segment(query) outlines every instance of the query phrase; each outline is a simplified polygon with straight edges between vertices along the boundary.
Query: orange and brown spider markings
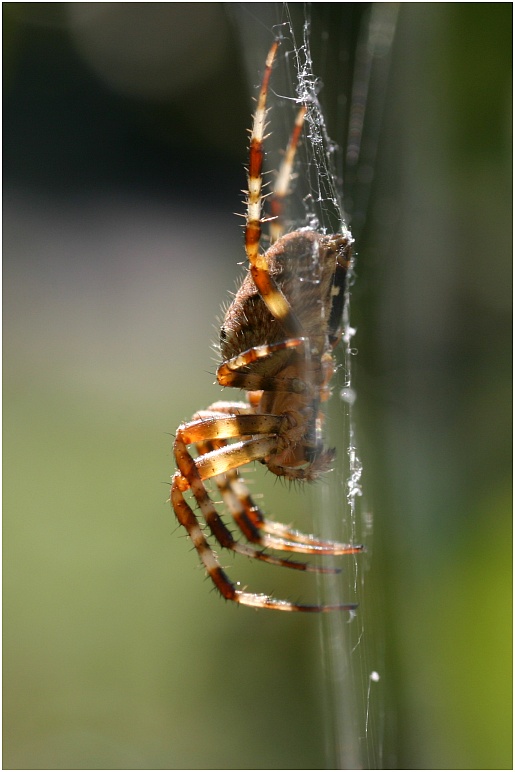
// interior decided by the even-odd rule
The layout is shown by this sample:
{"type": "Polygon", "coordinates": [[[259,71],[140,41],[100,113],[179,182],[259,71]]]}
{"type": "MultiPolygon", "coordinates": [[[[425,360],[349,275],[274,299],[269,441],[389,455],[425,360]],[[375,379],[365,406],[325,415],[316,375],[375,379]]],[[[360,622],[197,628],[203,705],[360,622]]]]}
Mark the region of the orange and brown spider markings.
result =
{"type": "MultiPolygon", "coordinates": [[[[247,606],[288,611],[314,612],[357,608],[356,604],[326,605],[305,605],[239,590],[224,572],[183,492],[190,490],[212,536],[220,546],[248,557],[292,569],[330,573],[339,569],[317,567],[265,552],[268,548],[288,553],[339,555],[359,553],[363,547],[323,540],[266,519],[251,497],[237,470],[251,461],[261,461],[275,474],[291,480],[313,481],[330,467],[335,453],[323,447],[320,403],[328,399],[333,368],[332,350],[339,340],[346,276],[350,264],[352,239],[349,232],[327,236],[305,228],[282,236],[282,224],[276,220],[272,245],[265,254],[258,253],[261,233],[261,178],[268,83],[278,43],[274,43],[268,55],[251,134],[245,245],[250,267],[225,317],[220,334],[220,348],[223,361],[216,374],[220,385],[245,389],[248,402],[217,402],[177,429],[174,452],[178,470],[172,479],[171,502],[179,522],[185,527],[213,583],[225,598],[247,606]],[[213,479],[231,516],[249,544],[237,541],[218,514],[203,481],[213,479]],[[196,446],[197,458],[187,450],[190,444],[196,446]]],[[[273,194],[280,210],[288,186],[305,110],[301,108],[273,194]]]]}
{"type": "Polygon", "coordinates": [[[332,347],[339,338],[338,326],[342,314],[345,279],[351,256],[351,234],[324,236],[310,230],[301,230],[282,236],[265,254],[269,273],[290,307],[296,310],[300,336],[286,339],[282,321],[272,315],[257,289],[249,271],[225,315],[220,334],[220,349],[224,363],[218,368],[217,377],[220,385],[241,387],[250,392],[251,403],[256,413],[286,416],[288,425],[279,440],[277,451],[263,460],[272,472],[290,479],[313,480],[330,467],[333,452],[320,448],[320,429],[319,402],[327,400],[333,369],[332,347]]]}

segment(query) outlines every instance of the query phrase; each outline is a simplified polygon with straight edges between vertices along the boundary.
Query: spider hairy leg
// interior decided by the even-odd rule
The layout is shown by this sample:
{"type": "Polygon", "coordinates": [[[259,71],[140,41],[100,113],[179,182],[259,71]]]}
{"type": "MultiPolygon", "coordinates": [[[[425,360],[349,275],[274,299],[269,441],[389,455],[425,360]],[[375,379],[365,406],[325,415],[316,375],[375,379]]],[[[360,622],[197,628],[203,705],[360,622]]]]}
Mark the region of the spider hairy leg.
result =
{"type": "MultiPolygon", "coordinates": [[[[184,454],[191,458],[186,449],[187,445],[215,439],[222,439],[260,434],[272,435],[238,442],[218,448],[208,453],[201,455],[194,461],[196,474],[200,480],[207,479],[254,460],[259,460],[275,450],[278,442],[277,436],[286,421],[285,417],[269,415],[225,415],[215,414],[181,425],[177,430],[174,446],[174,451],[179,470],[182,471],[180,460],[184,454]]],[[[191,487],[189,476],[183,473],[174,475],[175,485],[183,491],[191,487]]]]}
{"type": "Polygon", "coordinates": [[[274,391],[289,392],[301,394],[312,390],[311,385],[302,379],[282,376],[274,376],[241,371],[256,362],[272,357],[276,353],[290,349],[301,349],[309,342],[304,337],[300,338],[293,338],[273,344],[265,344],[253,347],[222,363],[217,370],[217,379],[220,385],[244,388],[250,391],[274,391]]]}
{"type": "Polygon", "coordinates": [[[293,611],[302,612],[315,612],[313,613],[340,611],[355,611],[359,605],[354,603],[330,605],[308,605],[296,604],[288,601],[278,600],[265,595],[260,595],[243,592],[236,592],[237,597],[234,598],[238,603],[256,608],[265,608],[275,610],[291,612],[293,611]]]}
{"type": "Polygon", "coordinates": [[[266,103],[269,81],[279,41],[275,41],[269,51],[251,132],[249,156],[247,211],[245,230],[245,247],[253,279],[268,309],[281,323],[288,335],[295,336],[301,329],[301,325],[281,290],[269,272],[266,259],[259,251],[261,236],[262,172],[264,151],[263,146],[266,117],[266,103]]]}
{"type": "Polygon", "coordinates": [[[303,548],[298,551],[309,553],[310,548],[321,548],[315,551],[319,554],[338,555],[356,554],[364,551],[363,545],[354,545],[341,543],[330,540],[319,539],[311,534],[306,534],[276,521],[272,521],[266,518],[252,498],[249,491],[236,470],[233,471],[225,476],[230,480],[232,489],[241,505],[238,521],[240,528],[248,540],[276,549],[281,549],[281,545],[285,543],[297,542],[303,548]]]}
{"type": "Polygon", "coordinates": [[[248,435],[261,434],[275,434],[279,432],[285,422],[284,417],[272,415],[257,415],[253,414],[241,415],[208,414],[204,417],[183,424],[178,428],[177,433],[185,444],[192,444],[198,441],[220,439],[226,439],[248,435]]]}
{"type": "MultiPolygon", "coordinates": [[[[186,529],[211,579],[223,597],[243,605],[286,611],[317,612],[333,610],[353,610],[357,604],[347,604],[339,606],[307,605],[297,604],[267,596],[239,591],[224,572],[215,553],[205,538],[197,518],[187,502],[174,477],[171,492],[171,501],[179,521],[186,529]]],[[[176,439],[176,458],[179,469],[189,482],[194,496],[208,526],[219,543],[227,542],[227,546],[235,544],[231,535],[219,517],[197,472],[195,462],[181,441],[176,439]]]]}
{"type": "MultiPolygon", "coordinates": [[[[262,548],[261,550],[247,545],[242,545],[233,539],[230,543],[224,543],[223,546],[233,551],[251,558],[276,565],[302,571],[327,574],[336,574],[342,572],[339,568],[315,566],[308,563],[274,556],[264,551],[266,545],[262,544],[259,538],[253,539],[248,537],[249,524],[233,484],[233,479],[239,475],[233,470],[226,474],[216,475],[213,479],[224,501],[236,524],[244,536],[250,541],[257,542],[262,548]]],[[[226,441],[197,443],[197,450],[200,455],[214,451],[217,445],[226,441]]]]}
{"type": "MultiPolygon", "coordinates": [[[[261,546],[276,549],[288,549],[287,542],[298,542],[300,546],[296,551],[309,553],[311,547],[325,549],[318,554],[337,555],[354,554],[363,550],[362,545],[350,545],[322,539],[306,534],[274,521],[267,520],[252,498],[247,487],[241,478],[236,467],[222,474],[212,475],[224,499],[231,499],[226,501],[228,508],[241,531],[248,540],[261,546]],[[263,539],[263,532],[273,537],[263,539]]],[[[280,430],[281,424],[276,417],[267,416],[268,422],[263,420],[264,416],[256,423],[247,419],[239,423],[239,431],[234,431],[236,415],[248,415],[251,409],[247,403],[218,401],[204,411],[198,411],[190,422],[179,427],[182,440],[187,444],[196,444],[198,454],[197,471],[200,467],[202,479],[206,479],[203,473],[208,468],[200,463],[206,454],[227,446],[226,439],[257,429],[268,431],[280,430]],[[220,430],[215,423],[229,416],[234,420],[220,424],[220,430]]],[[[183,491],[189,489],[189,483],[182,475],[176,474],[176,483],[183,491]]],[[[327,569],[332,573],[340,569],[327,569]]]]}
{"type": "MultiPolygon", "coordinates": [[[[257,433],[267,434],[273,432],[279,432],[286,421],[284,417],[257,415],[226,416],[220,413],[210,416],[207,410],[204,417],[178,427],[174,448],[179,471],[174,477],[174,487],[183,492],[200,482],[200,496],[195,495],[207,522],[218,522],[219,518],[212,509],[212,505],[202,481],[215,477],[220,490],[226,494],[227,502],[235,520],[246,537],[266,548],[294,552],[327,555],[353,554],[360,551],[361,547],[317,540],[307,536],[305,542],[301,540],[302,535],[297,533],[296,538],[290,541],[267,533],[261,534],[247,516],[244,505],[253,506],[246,487],[241,484],[239,495],[235,490],[238,480],[237,476],[232,479],[232,490],[227,483],[224,475],[251,461],[262,459],[276,448],[278,441],[277,436],[236,442],[230,445],[225,443],[226,438],[257,433]],[[200,455],[194,460],[187,449],[187,444],[196,444],[200,455]],[[195,469],[192,480],[192,463],[195,469]],[[218,441],[215,448],[212,440],[218,441]]],[[[222,546],[227,547],[234,542],[225,531],[217,531],[215,535],[222,546]]]]}
{"type": "MultiPolygon", "coordinates": [[[[252,461],[261,460],[277,449],[277,439],[273,437],[256,439],[234,443],[202,455],[195,459],[196,472],[200,480],[206,480],[252,461]]],[[[177,475],[176,484],[182,491],[192,487],[189,479],[184,475],[177,475]]],[[[179,461],[177,457],[182,451],[183,442],[177,436],[175,446],[176,460],[179,466],[179,461]]]]}
{"type": "Polygon", "coordinates": [[[250,141],[248,181],[247,218],[245,233],[245,240],[247,255],[251,264],[259,262],[259,244],[261,236],[261,204],[262,170],[264,150],[263,141],[266,119],[266,102],[269,82],[276,53],[279,45],[279,41],[275,41],[268,54],[254,118],[250,141]]]}
{"type": "Polygon", "coordinates": [[[294,161],[307,110],[306,106],[303,105],[298,112],[293,131],[276,179],[273,192],[271,196],[270,203],[271,224],[270,225],[270,240],[272,244],[280,238],[284,232],[283,211],[284,199],[288,196],[294,161]]]}

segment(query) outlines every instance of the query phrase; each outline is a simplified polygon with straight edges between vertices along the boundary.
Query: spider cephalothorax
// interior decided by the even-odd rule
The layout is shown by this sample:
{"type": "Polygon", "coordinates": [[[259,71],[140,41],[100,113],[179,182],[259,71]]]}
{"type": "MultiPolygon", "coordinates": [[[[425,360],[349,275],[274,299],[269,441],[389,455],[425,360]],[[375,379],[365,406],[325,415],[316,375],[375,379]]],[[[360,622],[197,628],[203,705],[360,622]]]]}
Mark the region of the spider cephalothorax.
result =
{"type": "MultiPolygon", "coordinates": [[[[178,428],[174,448],[178,471],[173,477],[171,499],[177,518],[186,529],[213,582],[224,597],[244,605],[290,611],[320,611],[355,608],[355,603],[336,606],[304,605],[238,590],[222,569],[201,528],[199,520],[183,495],[189,488],[212,535],[220,546],[255,559],[304,571],[332,572],[336,569],[315,567],[268,553],[264,548],[309,554],[338,555],[360,552],[363,547],[321,540],[265,518],[252,499],[236,469],[257,459],[276,475],[292,480],[314,480],[330,467],[334,454],[323,446],[321,405],[330,395],[329,383],[334,371],[332,351],[339,339],[346,277],[351,258],[352,237],[347,230],[335,235],[324,235],[306,228],[283,235],[280,216],[276,217],[271,230],[272,245],[263,255],[259,251],[261,232],[261,178],[268,83],[278,43],[269,52],[251,134],[245,243],[249,264],[249,270],[226,313],[220,332],[220,352],[223,361],[216,374],[220,385],[245,389],[248,402],[217,402],[178,428]],[[249,543],[237,542],[217,513],[203,481],[213,478],[232,517],[249,543]],[[193,458],[186,446],[196,445],[198,456],[193,458]]],[[[287,195],[295,151],[307,109],[301,108],[272,196],[272,210],[280,215],[282,199],[287,195]]]]}

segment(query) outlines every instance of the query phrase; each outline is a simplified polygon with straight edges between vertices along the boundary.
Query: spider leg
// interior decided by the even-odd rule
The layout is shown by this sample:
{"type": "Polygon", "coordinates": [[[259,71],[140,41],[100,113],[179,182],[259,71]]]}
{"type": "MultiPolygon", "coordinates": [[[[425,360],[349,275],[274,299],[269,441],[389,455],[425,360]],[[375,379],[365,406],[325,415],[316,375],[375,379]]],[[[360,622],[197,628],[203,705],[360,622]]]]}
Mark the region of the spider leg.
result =
{"type": "MultiPolygon", "coordinates": [[[[252,438],[224,445],[197,457],[194,461],[196,473],[202,481],[230,471],[250,462],[267,458],[278,450],[278,438],[288,425],[288,415],[254,414],[226,415],[222,413],[215,413],[179,426],[175,437],[174,452],[179,463],[178,448],[211,440],[224,440],[232,438],[249,436],[252,438]]],[[[332,458],[332,451],[325,451],[306,468],[285,467],[277,465],[273,467],[276,474],[305,479],[312,479],[326,468],[328,457],[332,458]],[[313,473],[309,475],[309,469],[313,469],[313,473]]],[[[188,477],[183,473],[177,473],[174,477],[177,486],[183,491],[191,487],[188,477]]],[[[267,461],[268,468],[272,469],[271,463],[267,461]]],[[[178,462],[178,469],[182,470],[178,462]]]]}
{"type": "MultiPolygon", "coordinates": [[[[263,549],[259,550],[254,547],[237,542],[229,531],[225,529],[223,547],[250,558],[255,559],[275,565],[312,573],[336,574],[342,571],[338,568],[314,566],[308,563],[296,561],[271,555],[263,550],[268,546],[278,549],[284,549],[283,545],[275,544],[266,545],[258,538],[249,538],[249,540],[260,544],[263,549]]],[[[249,525],[244,511],[232,486],[232,476],[238,477],[237,472],[231,470],[225,474],[216,475],[213,479],[221,494],[228,509],[244,536],[248,537],[249,525]]],[[[223,441],[211,441],[204,443],[197,443],[197,448],[200,454],[208,453],[223,446],[223,441]]]]}
{"type": "MultiPolygon", "coordinates": [[[[253,460],[260,460],[277,449],[277,437],[286,419],[281,416],[246,414],[236,416],[203,411],[208,415],[178,427],[174,449],[178,467],[181,473],[174,476],[174,485],[184,491],[191,487],[191,482],[179,463],[181,453],[185,453],[194,462],[196,474],[201,482],[206,479],[222,476],[253,460]],[[186,449],[189,444],[202,445],[216,440],[218,447],[193,459],[186,449]],[[225,442],[228,438],[260,434],[267,436],[237,442],[229,445],[225,442]]],[[[246,494],[230,496],[231,492],[221,478],[218,484],[221,492],[225,492],[228,505],[239,527],[247,538],[265,548],[308,554],[334,555],[351,554],[361,551],[362,547],[329,542],[325,543],[307,537],[305,542],[299,536],[291,541],[266,532],[261,534],[252,521],[248,518],[244,503],[246,494]]],[[[204,509],[198,500],[204,516],[216,539],[224,547],[233,549],[236,542],[221,521],[213,507],[204,509]]],[[[256,557],[255,550],[245,552],[243,548],[237,550],[250,557],[256,557]]],[[[249,498],[247,488],[241,483],[249,498]]],[[[293,470],[299,474],[305,470],[293,470]]]]}
{"type": "MultiPolygon", "coordinates": [[[[364,550],[362,545],[348,545],[329,540],[320,539],[311,534],[306,534],[281,523],[267,519],[253,499],[248,488],[241,478],[236,468],[214,478],[222,496],[227,487],[239,502],[238,516],[234,518],[242,532],[248,540],[255,543],[262,544],[261,540],[262,532],[292,542],[297,542],[310,546],[333,548],[332,552],[327,554],[350,554],[364,550]]],[[[253,406],[247,403],[241,402],[218,401],[205,410],[196,412],[192,420],[211,417],[214,413],[229,414],[254,414],[253,406]]],[[[200,454],[216,449],[215,441],[196,444],[200,454]]],[[[249,394],[249,399],[257,395],[257,404],[260,397],[259,393],[249,394]]],[[[218,439],[220,448],[223,441],[218,439]]]]}
{"type": "MultiPolygon", "coordinates": [[[[267,358],[278,352],[287,349],[298,349],[305,346],[308,342],[307,338],[292,338],[272,344],[265,344],[251,348],[222,363],[217,370],[217,379],[220,385],[243,388],[249,391],[263,390],[268,391],[282,391],[303,394],[312,390],[311,379],[309,383],[299,378],[293,378],[277,376],[269,376],[256,373],[242,372],[242,369],[259,360],[267,358]]],[[[325,376],[321,376],[317,387],[323,382],[325,376]]]]}
{"type": "MultiPolygon", "coordinates": [[[[345,604],[333,606],[295,604],[288,601],[276,599],[265,595],[260,595],[239,591],[224,572],[214,552],[205,537],[195,514],[185,499],[179,481],[181,476],[186,480],[209,528],[219,543],[224,546],[224,541],[234,542],[232,536],[219,517],[209,496],[199,473],[196,460],[188,452],[183,434],[187,432],[188,424],[178,429],[174,447],[176,462],[181,474],[174,475],[171,492],[171,501],[179,522],[185,527],[211,579],[223,597],[241,604],[259,608],[265,608],[288,611],[300,611],[313,612],[337,610],[354,610],[357,604],[345,604]]],[[[215,450],[207,456],[212,456],[219,451],[215,450]]],[[[252,441],[255,445],[260,440],[252,441]]],[[[229,446],[229,451],[234,446],[229,446]]]]}
{"type": "Polygon", "coordinates": [[[225,475],[227,482],[240,505],[237,515],[233,514],[235,520],[247,539],[262,546],[279,550],[289,549],[289,550],[307,554],[337,555],[354,554],[364,551],[363,545],[355,545],[320,539],[310,534],[306,534],[282,524],[265,518],[263,514],[252,498],[248,489],[235,469],[225,475]],[[298,544],[298,549],[292,548],[292,543],[298,544]]]}
{"type": "Polygon", "coordinates": [[[267,259],[258,251],[261,237],[262,177],[263,157],[264,153],[263,146],[266,118],[266,101],[269,82],[273,64],[279,42],[275,41],[271,48],[267,57],[265,70],[259,95],[251,132],[249,156],[247,211],[245,230],[245,247],[250,266],[250,271],[256,286],[262,298],[272,315],[279,320],[286,332],[292,336],[300,334],[302,330],[301,324],[281,290],[269,272],[267,259]]]}
{"type": "MultiPolygon", "coordinates": [[[[302,563],[295,563],[263,553],[250,546],[238,544],[217,514],[204,486],[202,486],[202,496],[198,497],[191,480],[183,471],[180,462],[181,457],[186,458],[189,467],[190,458],[195,466],[195,475],[201,481],[213,477],[229,499],[230,493],[224,484],[225,472],[250,461],[260,459],[272,452],[277,446],[277,436],[249,440],[227,445],[226,437],[260,433],[268,434],[272,431],[278,431],[283,423],[282,417],[249,415],[237,416],[227,416],[222,413],[211,414],[207,411],[202,411],[209,415],[184,425],[178,429],[174,448],[178,467],[182,474],[177,473],[174,477],[174,486],[182,491],[191,487],[210,530],[221,546],[250,557],[279,565],[288,565],[299,570],[316,570],[302,563]],[[186,446],[195,443],[200,454],[195,461],[188,452],[186,446]]],[[[298,551],[285,542],[280,545],[282,550],[298,551]]],[[[233,509],[232,498],[228,502],[229,506],[233,509]]]]}
{"type": "Polygon", "coordinates": [[[270,226],[270,239],[272,244],[280,238],[284,234],[283,207],[284,200],[289,192],[289,184],[291,179],[294,160],[307,109],[305,106],[302,106],[297,114],[297,116],[289,143],[275,181],[274,190],[270,200],[270,213],[272,218],[270,226]]]}
{"type": "MultiPolygon", "coordinates": [[[[277,449],[277,438],[273,436],[233,443],[209,452],[194,459],[197,474],[201,480],[206,480],[255,460],[261,460],[277,449]]],[[[191,487],[188,477],[184,474],[175,473],[174,478],[178,487],[184,491],[191,487]]],[[[175,439],[174,451],[176,456],[179,443],[183,444],[184,440],[180,436],[180,426],[175,439]]]]}

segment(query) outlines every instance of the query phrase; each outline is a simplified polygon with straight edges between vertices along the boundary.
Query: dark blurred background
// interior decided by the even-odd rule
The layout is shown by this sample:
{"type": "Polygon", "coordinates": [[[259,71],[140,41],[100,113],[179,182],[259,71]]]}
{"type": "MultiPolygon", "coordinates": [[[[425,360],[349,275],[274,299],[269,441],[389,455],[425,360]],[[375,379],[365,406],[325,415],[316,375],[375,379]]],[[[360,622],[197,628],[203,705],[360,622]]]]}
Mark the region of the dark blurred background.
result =
{"type": "MultiPolygon", "coordinates": [[[[244,257],[238,219],[252,95],[275,24],[283,20],[281,4],[153,3],[3,3],[4,95],[4,761],[5,768],[322,768],[333,763],[325,750],[318,619],[231,608],[210,591],[188,542],[177,531],[167,501],[173,431],[179,423],[220,396],[213,384],[213,325],[244,257]]],[[[382,654],[376,758],[388,768],[511,768],[511,756],[511,418],[512,4],[428,4],[401,3],[367,223],[360,240],[352,309],[359,355],[354,361],[357,431],[368,503],[375,515],[374,548],[367,587],[377,610],[367,629],[382,654]]],[[[324,80],[328,114],[351,69],[341,30],[358,23],[365,4],[313,4],[314,70],[324,80]]],[[[266,507],[286,522],[296,519],[297,498],[267,480],[266,507]]],[[[277,594],[287,581],[279,570],[273,579],[277,594]]],[[[335,141],[343,143],[334,124],[328,127],[335,141]]],[[[245,578],[256,576],[242,563],[245,578]]]]}

